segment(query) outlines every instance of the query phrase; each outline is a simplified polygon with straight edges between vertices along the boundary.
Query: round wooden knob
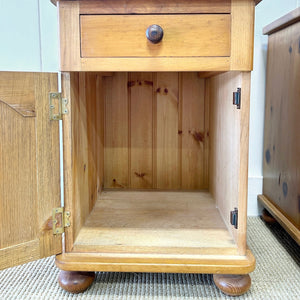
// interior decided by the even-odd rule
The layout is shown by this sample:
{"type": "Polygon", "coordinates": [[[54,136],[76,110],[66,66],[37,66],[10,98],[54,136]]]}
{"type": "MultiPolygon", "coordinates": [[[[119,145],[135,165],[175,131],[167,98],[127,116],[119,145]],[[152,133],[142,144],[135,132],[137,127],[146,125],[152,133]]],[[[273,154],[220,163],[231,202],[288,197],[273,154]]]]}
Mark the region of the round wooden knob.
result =
{"type": "Polygon", "coordinates": [[[153,24],[148,27],[146,31],[146,36],[149,41],[155,44],[160,42],[162,40],[163,36],[163,30],[159,25],[153,24]]]}

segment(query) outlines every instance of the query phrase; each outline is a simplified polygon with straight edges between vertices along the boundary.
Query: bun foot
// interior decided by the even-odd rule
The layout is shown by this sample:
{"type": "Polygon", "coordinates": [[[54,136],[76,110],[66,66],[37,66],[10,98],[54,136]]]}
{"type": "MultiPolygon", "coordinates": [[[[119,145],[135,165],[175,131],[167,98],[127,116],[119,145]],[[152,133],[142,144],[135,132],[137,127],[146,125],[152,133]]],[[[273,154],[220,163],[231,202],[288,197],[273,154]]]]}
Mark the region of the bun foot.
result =
{"type": "Polygon", "coordinates": [[[213,277],[215,284],[223,293],[232,296],[238,296],[243,294],[247,292],[249,289],[251,285],[251,279],[249,275],[248,274],[244,275],[230,275],[218,274],[214,274],[213,277]]]}
{"type": "Polygon", "coordinates": [[[85,291],[93,282],[95,278],[95,272],[85,272],[65,271],[61,270],[58,279],[59,284],[62,288],[68,292],[78,294],[76,293],[81,293],[85,291]]]}
{"type": "Polygon", "coordinates": [[[270,225],[275,223],[277,222],[275,218],[273,218],[273,216],[265,209],[263,209],[262,213],[261,218],[265,223],[270,224],[270,225]]]}

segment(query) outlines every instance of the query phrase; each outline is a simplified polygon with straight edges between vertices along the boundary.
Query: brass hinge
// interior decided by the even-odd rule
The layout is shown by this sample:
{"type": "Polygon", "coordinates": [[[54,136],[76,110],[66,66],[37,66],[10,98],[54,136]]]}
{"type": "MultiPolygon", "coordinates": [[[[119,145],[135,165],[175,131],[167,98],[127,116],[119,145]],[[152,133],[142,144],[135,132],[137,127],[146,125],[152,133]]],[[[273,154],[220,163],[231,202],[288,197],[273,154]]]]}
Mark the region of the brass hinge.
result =
{"type": "Polygon", "coordinates": [[[236,208],[234,208],[234,210],[230,212],[230,221],[231,225],[233,225],[237,230],[238,226],[238,209],[236,208]]]}
{"type": "Polygon", "coordinates": [[[62,98],[62,94],[57,92],[50,92],[49,95],[49,104],[50,120],[62,120],[62,117],[63,115],[68,113],[68,111],[67,107],[68,101],[66,98],[62,98]]]}
{"type": "Polygon", "coordinates": [[[54,208],[52,213],[53,229],[53,235],[65,233],[64,232],[64,228],[70,226],[70,212],[65,212],[63,207],[57,207],[59,208],[54,208]]]}
{"type": "Polygon", "coordinates": [[[241,88],[237,88],[237,92],[233,92],[233,104],[237,106],[237,109],[240,109],[241,105],[241,88]]]}

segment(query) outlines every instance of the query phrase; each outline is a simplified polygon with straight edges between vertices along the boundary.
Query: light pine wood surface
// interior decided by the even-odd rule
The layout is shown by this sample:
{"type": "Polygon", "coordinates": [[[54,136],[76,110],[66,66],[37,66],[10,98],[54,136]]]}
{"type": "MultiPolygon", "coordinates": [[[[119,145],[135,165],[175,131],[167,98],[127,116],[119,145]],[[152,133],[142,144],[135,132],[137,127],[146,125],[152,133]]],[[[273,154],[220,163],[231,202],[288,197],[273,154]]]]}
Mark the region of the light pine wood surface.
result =
{"type": "Polygon", "coordinates": [[[209,129],[210,135],[209,170],[209,189],[216,201],[222,216],[229,229],[235,237],[242,255],[246,250],[246,227],[247,203],[248,154],[249,132],[249,114],[250,92],[250,72],[228,72],[217,75],[208,80],[210,87],[210,106],[209,129]],[[235,230],[229,222],[230,220],[229,216],[234,207],[239,209],[238,230],[235,230]],[[241,87],[241,109],[237,109],[232,103],[232,92],[236,91],[237,87],[241,87]]]}
{"type": "Polygon", "coordinates": [[[253,69],[253,54],[254,32],[254,20],[255,6],[253,1],[245,0],[232,0],[231,3],[231,53],[230,70],[241,71],[249,71],[253,69]]]}
{"type": "Polygon", "coordinates": [[[52,208],[60,206],[59,143],[58,122],[49,121],[49,91],[57,92],[57,75],[48,73],[30,73],[0,72],[0,114],[1,118],[0,127],[0,194],[0,268],[2,269],[61,252],[61,236],[53,236],[52,229],[52,208]]]}
{"type": "Polygon", "coordinates": [[[76,240],[72,251],[57,257],[56,264],[60,269],[72,271],[86,271],[173,272],[241,274],[250,273],[255,265],[255,260],[250,251],[246,250],[245,255],[240,255],[235,243],[219,214],[218,210],[215,206],[215,202],[208,192],[136,191],[114,191],[104,190],[96,203],[94,209],[79,233],[76,240]]]}
{"type": "MultiPolygon", "coordinates": [[[[62,251],[69,251],[71,250],[74,238],[76,225],[74,222],[76,218],[74,218],[75,212],[75,200],[73,185],[76,180],[73,176],[73,152],[74,152],[72,144],[72,117],[73,113],[69,113],[70,114],[65,115],[62,123],[63,131],[63,145],[64,167],[63,171],[64,177],[64,200],[65,210],[71,212],[71,226],[65,229],[66,234],[65,244],[62,251]]],[[[76,73],[62,73],[61,80],[61,89],[63,97],[68,98],[68,106],[69,112],[72,112],[73,108],[73,101],[78,97],[77,94],[78,94],[76,86],[78,85],[78,77],[76,73]]]]}
{"type": "MultiPolygon", "coordinates": [[[[199,15],[193,13],[184,19],[190,12],[190,8],[186,7],[184,12],[179,15],[165,14],[157,15],[158,20],[164,20],[173,28],[171,36],[166,33],[165,40],[157,45],[152,45],[147,42],[144,31],[142,39],[135,38],[135,30],[136,26],[142,27],[147,18],[153,19],[158,10],[155,5],[147,9],[143,8],[137,15],[117,15],[123,12],[111,12],[110,16],[94,11],[100,8],[92,1],[90,6],[91,12],[88,11],[87,2],[85,2],[84,14],[80,17],[82,1],[60,1],[58,6],[59,10],[61,45],[61,71],[201,71],[219,71],[240,70],[247,71],[252,70],[254,1],[246,0],[236,0],[231,3],[230,11],[222,15],[221,5],[228,8],[228,1],[218,2],[221,6],[217,8],[212,5],[212,11],[219,14],[199,15]],[[80,19],[93,20],[88,28],[81,38],[83,43],[82,53],[80,53],[80,19]],[[219,21],[214,22],[214,26],[204,22],[202,26],[195,26],[199,21],[215,17],[219,19],[224,18],[231,21],[231,26],[227,21],[221,25],[219,21]],[[174,21],[177,17],[186,29],[183,39],[178,38],[174,36],[182,36],[182,29],[174,30],[178,22],[174,21]],[[109,35],[105,34],[106,26],[100,26],[110,24],[111,20],[119,20],[113,22],[109,35]],[[188,38],[200,32],[204,31],[200,39],[188,38]],[[132,22],[126,21],[132,18],[139,20],[132,30],[132,22]],[[96,35],[97,28],[102,31],[102,42],[96,35]],[[123,47],[114,47],[114,40],[123,43],[123,47]],[[131,29],[117,38],[126,27],[131,29]],[[122,27],[118,30],[118,23],[122,20],[122,27]],[[194,18],[201,18],[196,22],[190,22],[194,18]],[[123,26],[125,21],[128,26],[123,26]],[[103,21],[109,18],[108,22],[103,21]],[[216,26],[219,22],[220,27],[216,26]],[[143,13],[148,15],[142,16],[143,13]],[[179,42],[184,40],[184,43],[179,42]]],[[[137,32],[143,32],[140,28],[137,32]]]]}
{"type": "MultiPolygon", "coordinates": [[[[166,1],[163,6],[159,5],[160,4],[159,0],[155,0],[147,1],[147,7],[142,1],[136,0],[113,0],[115,1],[105,0],[100,1],[98,0],[94,0],[91,6],[91,0],[82,0],[80,6],[81,9],[80,12],[85,13],[99,13],[103,14],[107,13],[110,14],[114,12],[121,13],[139,13],[147,11],[147,9],[150,5],[152,11],[155,9],[162,13],[174,12],[179,13],[185,12],[194,13],[226,13],[230,12],[230,0],[217,0],[212,3],[209,3],[205,0],[197,0],[189,1],[187,6],[179,0],[166,1]],[[126,5],[124,5],[124,1],[126,1],[126,5]]],[[[49,0],[56,6],[59,0],[49,0]]],[[[255,0],[255,6],[262,1],[263,0],[255,0]]]]}
{"type": "Polygon", "coordinates": [[[72,92],[70,96],[73,114],[65,116],[64,123],[71,125],[72,139],[66,134],[66,155],[72,154],[73,159],[66,168],[67,176],[71,165],[72,189],[66,192],[66,206],[72,213],[73,226],[67,229],[67,251],[71,251],[75,240],[88,218],[96,200],[104,187],[119,190],[137,189],[180,190],[190,190],[209,189],[213,200],[220,213],[219,217],[226,226],[226,230],[232,235],[241,255],[246,253],[246,226],[247,172],[248,114],[250,78],[249,73],[237,72],[218,74],[209,78],[200,78],[197,73],[170,73],[73,73],[70,79],[65,81],[68,89],[72,92]],[[232,104],[232,94],[238,87],[242,87],[242,98],[241,111],[232,104]],[[239,208],[239,221],[237,230],[229,222],[230,213],[235,207],[239,208]],[[97,111],[92,110],[96,105],[97,111]]]}
{"type": "Polygon", "coordinates": [[[289,221],[299,232],[300,228],[300,163],[300,133],[298,129],[298,123],[300,108],[300,103],[299,101],[300,89],[299,83],[300,77],[299,34],[300,26],[299,21],[279,31],[274,32],[269,36],[266,87],[265,123],[264,134],[264,166],[263,195],[267,197],[278,211],[278,213],[284,215],[289,221]]]}
{"type": "MultiPolygon", "coordinates": [[[[154,0],[148,1],[147,8],[142,1],[136,0],[114,0],[113,2],[109,0],[101,0],[103,1],[96,0],[92,1],[94,2],[92,6],[88,3],[92,0],[88,0],[86,1],[81,1],[81,12],[83,13],[87,12],[94,13],[103,13],[107,12],[109,14],[113,12],[134,13],[144,12],[149,6],[154,6],[154,8],[157,8],[157,3],[160,3],[159,0],[154,0]],[[126,1],[127,7],[124,8],[124,1],[126,1]],[[94,11],[92,9],[93,7],[94,11]]],[[[189,9],[188,13],[210,13],[208,12],[223,13],[230,12],[230,0],[218,0],[208,4],[206,0],[197,0],[189,1],[188,8],[184,7],[182,11],[182,7],[186,3],[183,3],[179,0],[165,2],[163,6],[159,6],[158,9],[162,9],[166,8],[165,12],[160,10],[159,12],[166,13],[174,10],[178,13],[185,12],[189,9]]],[[[56,5],[59,0],[49,0],[55,5],[56,5]]],[[[255,5],[259,4],[263,0],[255,0],[255,5]]]]}
{"type": "Polygon", "coordinates": [[[204,255],[194,256],[183,259],[182,255],[170,257],[165,257],[160,254],[158,258],[152,255],[154,254],[137,256],[136,254],[125,253],[124,255],[107,253],[76,253],[66,253],[56,256],[56,264],[61,270],[74,271],[85,271],[130,272],[179,273],[228,274],[247,274],[253,271],[255,267],[255,259],[250,250],[247,250],[246,255],[242,256],[225,254],[224,252],[220,255],[204,255]]]}
{"type": "Polygon", "coordinates": [[[180,87],[181,85],[179,73],[157,73],[154,77],[155,79],[153,88],[154,90],[154,114],[153,123],[154,127],[153,131],[154,141],[154,145],[153,159],[154,163],[153,167],[154,181],[155,186],[159,189],[173,189],[180,188],[181,184],[182,134],[179,134],[182,130],[181,118],[182,114],[182,96],[180,99],[180,87]]]}
{"type": "Polygon", "coordinates": [[[105,145],[104,150],[104,187],[112,187],[123,188],[129,186],[129,127],[128,123],[129,115],[128,88],[128,73],[116,73],[111,77],[104,78],[103,85],[105,112],[103,121],[105,130],[104,135],[104,141],[105,145]]]}
{"type": "Polygon", "coordinates": [[[224,14],[208,15],[204,14],[198,15],[154,15],[149,15],[84,15],[80,16],[81,36],[81,57],[175,57],[206,56],[230,56],[230,29],[231,23],[229,14],[224,14]],[[157,24],[163,28],[164,34],[162,41],[156,44],[151,43],[146,37],[146,29],[153,24],[157,24]]]}
{"type": "Polygon", "coordinates": [[[148,13],[167,14],[171,14],[188,13],[192,14],[203,13],[230,13],[231,8],[230,4],[230,0],[215,0],[209,4],[207,0],[191,0],[187,1],[175,0],[167,0],[162,3],[160,0],[150,0],[146,1],[134,0],[103,0],[99,1],[80,1],[80,13],[83,14],[144,14],[148,13]]]}
{"type": "Polygon", "coordinates": [[[105,97],[105,122],[104,163],[104,188],[147,188],[170,189],[203,189],[208,188],[208,166],[204,167],[209,150],[206,144],[208,139],[208,127],[205,131],[205,90],[204,79],[199,78],[196,73],[116,73],[111,77],[106,77],[103,86],[105,97]]]}
{"type": "Polygon", "coordinates": [[[104,172],[103,160],[104,152],[104,125],[103,121],[104,107],[104,96],[102,88],[102,78],[108,74],[86,73],[63,73],[63,95],[69,99],[71,113],[64,116],[64,153],[65,161],[64,165],[65,179],[65,196],[66,210],[71,212],[71,227],[66,229],[69,237],[66,243],[66,250],[70,251],[72,247],[72,243],[93,207],[98,195],[102,191],[104,172]]]}
{"type": "Polygon", "coordinates": [[[216,207],[213,199],[208,192],[185,192],[123,191],[104,191],[100,196],[93,210],[80,231],[74,245],[73,252],[112,252],[146,253],[155,251],[156,255],[170,251],[174,247],[183,253],[196,252],[201,253],[201,248],[231,248],[232,253],[236,253],[236,247],[216,207]]]}
{"type": "Polygon", "coordinates": [[[128,89],[129,97],[129,114],[128,118],[129,128],[129,157],[130,165],[129,186],[132,188],[149,188],[153,187],[153,108],[153,73],[142,72],[144,73],[129,73],[128,79],[129,79],[128,89]]]}
{"type": "MultiPolygon", "coordinates": [[[[81,58],[80,62],[81,64],[79,68],[80,71],[109,71],[107,72],[116,71],[125,72],[129,71],[150,72],[162,71],[167,72],[176,71],[174,72],[182,71],[186,71],[186,72],[203,70],[204,71],[226,71],[230,70],[230,57],[161,57],[123,58],[111,58],[81,58]]],[[[78,71],[76,66],[71,65],[66,67],[66,71],[78,71]]]]}
{"type": "Polygon", "coordinates": [[[58,4],[58,19],[60,47],[60,67],[61,71],[81,71],[80,54],[80,46],[79,23],[79,1],[59,1],[58,4]]]}
{"type": "Polygon", "coordinates": [[[208,181],[203,177],[205,176],[204,169],[205,150],[209,150],[205,148],[207,139],[207,132],[205,132],[205,99],[205,89],[204,80],[199,78],[196,73],[190,73],[180,73],[181,79],[181,90],[182,100],[181,109],[182,109],[181,116],[182,126],[181,165],[181,187],[184,189],[204,189],[209,187],[204,183],[208,181]]]}

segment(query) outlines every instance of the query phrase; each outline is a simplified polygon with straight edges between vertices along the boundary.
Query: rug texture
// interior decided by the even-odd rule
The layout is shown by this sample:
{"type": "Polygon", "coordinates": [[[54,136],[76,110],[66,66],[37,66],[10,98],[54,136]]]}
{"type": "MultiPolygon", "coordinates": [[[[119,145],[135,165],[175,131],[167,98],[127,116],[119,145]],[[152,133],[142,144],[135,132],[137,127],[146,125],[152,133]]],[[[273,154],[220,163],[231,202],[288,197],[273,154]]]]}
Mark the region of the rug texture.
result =
{"type": "Polygon", "coordinates": [[[134,273],[97,273],[95,281],[91,287],[84,294],[75,295],[67,293],[60,288],[57,282],[58,270],[54,264],[54,257],[40,260],[16,267],[0,271],[0,299],[29,299],[49,300],[60,299],[164,299],[251,299],[256,300],[279,299],[283,300],[300,299],[300,248],[278,224],[266,225],[257,217],[249,217],[248,222],[248,245],[256,258],[256,270],[251,274],[252,282],[251,290],[244,295],[234,298],[222,294],[215,286],[212,279],[212,275],[202,274],[176,274],[134,273]]]}

